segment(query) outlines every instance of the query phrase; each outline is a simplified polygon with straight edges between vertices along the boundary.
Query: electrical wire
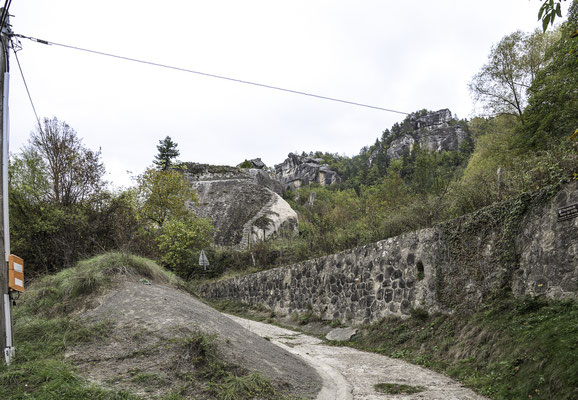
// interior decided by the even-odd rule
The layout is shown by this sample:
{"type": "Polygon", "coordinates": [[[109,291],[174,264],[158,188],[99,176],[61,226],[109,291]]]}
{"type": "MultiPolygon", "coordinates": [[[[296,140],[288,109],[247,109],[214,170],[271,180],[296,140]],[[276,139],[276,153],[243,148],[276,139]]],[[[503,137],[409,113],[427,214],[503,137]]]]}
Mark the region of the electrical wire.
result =
{"type": "Polygon", "coordinates": [[[7,11],[6,11],[8,6],[9,0],[5,0],[4,6],[2,9],[2,13],[0,17],[0,27],[3,27],[4,23],[4,18],[7,11]]]}
{"type": "Polygon", "coordinates": [[[39,129],[42,133],[42,126],[36,110],[36,108],[33,101],[29,90],[28,85],[23,72],[18,56],[16,51],[14,49],[14,53],[20,73],[27,93],[30,102],[37,121],[39,129]]]}
{"type": "Polygon", "coordinates": [[[406,112],[375,106],[356,102],[299,91],[270,85],[253,82],[229,77],[208,73],[193,70],[134,58],[88,49],[70,45],[53,42],[18,34],[14,34],[14,36],[47,45],[53,45],[75,50],[124,60],[173,70],[195,74],[218,79],[270,89],[311,97],[331,101],[342,103],[384,111],[406,115],[410,114],[406,112]]]}
{"type": "Polygon", "coordinates": [[[3,27],[9,15],[9,9],[11,5],[12,0],[6,0],[5,3],[0,21],[2,21],[1,22],[0,26],[3,27]]]}

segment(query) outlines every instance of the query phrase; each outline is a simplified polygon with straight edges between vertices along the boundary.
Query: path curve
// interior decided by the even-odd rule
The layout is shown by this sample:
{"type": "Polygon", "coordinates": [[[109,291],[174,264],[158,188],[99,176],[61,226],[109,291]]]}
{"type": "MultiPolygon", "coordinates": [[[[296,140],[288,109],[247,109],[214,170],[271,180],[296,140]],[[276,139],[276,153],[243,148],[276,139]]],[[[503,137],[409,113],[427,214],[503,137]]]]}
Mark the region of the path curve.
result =
{"type": "Polygon", "coordinates": [[[290,330],[267,324],[224,314],[257,335],[267,338],[274,344],[290,352],[300,356],[316,370],[322,378],[323,386],[316,400],[380,400],[385,399],[408,400],[418,399],[427,400],[482,400],[486,399],[448,377],[424,368],[399,360],[377,354],[365,352],[347,347],[337,347],[325,345],[320,339],[290,330]],[[376,383],[394,383],[425,387],[426,391],[409,395],[388,395],[376,392],[374,388],[376,383]]]}

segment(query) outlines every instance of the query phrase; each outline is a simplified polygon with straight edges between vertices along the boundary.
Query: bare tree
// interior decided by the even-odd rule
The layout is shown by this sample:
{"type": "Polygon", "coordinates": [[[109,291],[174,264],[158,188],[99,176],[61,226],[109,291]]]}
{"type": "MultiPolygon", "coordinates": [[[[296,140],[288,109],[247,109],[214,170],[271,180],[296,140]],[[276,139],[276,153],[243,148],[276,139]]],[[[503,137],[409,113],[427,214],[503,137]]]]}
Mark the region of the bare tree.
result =
{"type": "Polygon", "coordinates": [[[66,123],[55,118],[50,119],[44,118],[42,129],[38,128],[31,134],[30,143],[25,151],[38,154],[42,160],[44,168],[50,188],[46,195],[50,201],[62,205],[72,205],[87,199],[91,195],[101,190],[104,184],[102,179],[105,169],[100,159],[100,150],[96,152],[84,147],[75,130],[66,123]]]}

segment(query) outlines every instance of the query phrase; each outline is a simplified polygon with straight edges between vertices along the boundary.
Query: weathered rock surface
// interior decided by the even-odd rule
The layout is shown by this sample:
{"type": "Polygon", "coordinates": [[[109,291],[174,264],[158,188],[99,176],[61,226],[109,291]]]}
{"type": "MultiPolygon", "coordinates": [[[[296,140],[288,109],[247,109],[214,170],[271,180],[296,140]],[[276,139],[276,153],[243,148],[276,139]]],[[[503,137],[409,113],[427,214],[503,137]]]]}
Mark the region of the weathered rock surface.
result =
{"type": "Polygon", "coordinates": [[[194,164],[190,164],[187,168],[185,174],[199,195],[199,204],[191,206],[200,216],[211,219],[215,228],[215,243],[222,245],[229,245],[244,248],[249,244],[279,235],[291,235],[296,234],[298,227],[298,218],[296,213],[278,193],[282,192],[282,186],[265,171],[260,169],[242,169],[231,167],[222,167],[194,164]]]}
{"type": "Polygon", "coordinates": [[[228,299],[263,305],[280,313],[307,312],[311,310],[322,318],[350,323],[364,323],[376,321],[388,315],[408,316],[411,308],[421,308],[431,312],[450,312],[457,307],[476,307],[495,290],[511,289],[514,295],[544,296],[556,299],[564,298],[578,299],[578,217],[562,220],[558,219],[558,208],[578,203],[578,181],[566,185],[552,198],[552,188],[547,188],[524,199],[524,197],[483,209],[445,224],[409,233],[332,255],[287,266],[205,285],[198,288],[199,294],[210,299],[228,299]],[[505,212],[507,217],[497,224],[493,220],[505,212]]]}
{"type": "Polygon", "coordinates": [[[470,140],[470,134],[458,123],[453,119],[450,109],[443,109],[423,116],[410,115],[409,120],[410,130],[401,136],[394,139],[391,142],[386,148],[381,147],[374,150],[369,159],[369,164],[376,158],[379,152],[385,152],[388,160],[404,157],[402,155],[411,153],[416,145],[428,150],[437,152],[446,151],[455,151],[459,149],[461,143],[466,140],[470,140]]]}
{"type": "Polygon", "coordinates": [[[347,328],[336,328],[332,330],[326,335],[326,339],[328,340],[337,341],[348,341],[356,334],[358,330],[354,328],[350,327],[345,327],[347,328]]]}
{"type": "Polygon", "coordinates": [[[265,163],[260,159],[262,158],[254,158],[256,159],[246,160],[244,162],[237,165],[237,168],[247,168],[262,169],[266,168],[266,167],[265,163]]]}
{"type": "Polygon", "coordinates": [[[544,296],[556,299],[577,298],[578,284],[578,217],[559,220],[557,216],[557,211],[562,208],[578,204],[578,182],[574,181],[557,194],[552,201],[537,209],[525,217],[524,226],[516,241],[516,249],[520,255],[519,268],[514,276],[513,283],[513,290],[518,295],[544,296]]]}
{"type": "Polygon", "coordinates": [[[320,158],[304,157],[289,153],[288,157],[283,163],[275,165],[275,170],[276,176],[285,189],[294,189],[314,183],[319,184],[323,186],[341,182],[340,176],[333,170],[320,158]]]}

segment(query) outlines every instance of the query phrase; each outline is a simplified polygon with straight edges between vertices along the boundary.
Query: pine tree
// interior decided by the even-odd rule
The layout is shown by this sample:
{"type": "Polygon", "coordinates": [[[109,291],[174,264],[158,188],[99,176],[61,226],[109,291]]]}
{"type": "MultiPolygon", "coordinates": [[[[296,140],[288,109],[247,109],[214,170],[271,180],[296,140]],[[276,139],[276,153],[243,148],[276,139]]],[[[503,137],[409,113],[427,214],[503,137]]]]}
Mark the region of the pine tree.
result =
{"type": "Polygon", "coordinates": [[[172,141],[172,139],[167,135],[166,138],[162,140],[159,140],[159,145],[157,146],[158,152],[153,162],[159,170],[165,171],[169,169],[172,164],[173,159],[179,156],[180,152],[177,150],[178,144],[172,141]]]}

